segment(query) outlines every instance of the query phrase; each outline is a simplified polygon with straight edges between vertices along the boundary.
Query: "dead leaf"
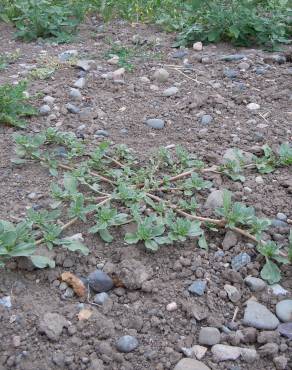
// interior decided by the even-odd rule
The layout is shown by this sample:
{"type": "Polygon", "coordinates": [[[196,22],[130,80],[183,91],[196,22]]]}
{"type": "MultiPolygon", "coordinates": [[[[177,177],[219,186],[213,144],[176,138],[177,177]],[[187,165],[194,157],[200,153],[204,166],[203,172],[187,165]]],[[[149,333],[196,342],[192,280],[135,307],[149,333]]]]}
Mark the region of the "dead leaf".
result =
{"type": "Polygon", "coordinates": [[[86,292],[86,288],[83,282],[76,276],[73,273],[69,272],[63,272],[61,276],[62,281],[66,282],[69,286],[71,286],[76,294],[77,295],[80,297],[81,297],[85,296],[86,292]]]}
{"type": "Polygon", "coordinates": [[[78,316],[79,321],[88,320],[91,316],[93,313],[94,312],[88,309],[83,309],[78,313],[77,317],[78,316]]]}

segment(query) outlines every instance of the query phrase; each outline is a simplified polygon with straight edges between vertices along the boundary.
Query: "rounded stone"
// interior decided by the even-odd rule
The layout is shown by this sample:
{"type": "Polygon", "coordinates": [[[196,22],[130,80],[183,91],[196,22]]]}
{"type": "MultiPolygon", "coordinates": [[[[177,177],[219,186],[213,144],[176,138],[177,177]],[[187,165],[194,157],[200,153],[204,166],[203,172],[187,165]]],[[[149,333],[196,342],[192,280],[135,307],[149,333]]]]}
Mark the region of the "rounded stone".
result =
{"type": "Polygon", "coordinates": [[[254,292],[258,292],[263,290],[266,288],[266,284],[262,279],[253,277],[251,276],[247,276],[244,281],[246,285],[250,288],[250,290],[254,292]]]}
{"type": "Polygon", "coordinates": [[[71,88],[69,94],[70,98],[74,100],[80,100],[82,99],[82,95],[80,91],[79,90],[75,88],[71,88]]]}
{"type": "Polygon", "coordinates": [[[87,279],[89,284],[90,288],[99,293],[108,291],[113,288],[113,282],[111,278],[104,272],[100,270],[96,270],[89,274],[89,275],[87,279]]]}
{"type": "Polygon", "coordinates": [[[174,369],[175,370],[209,370],[211,369],[202,362],[194,359],[188,358],[184,358],[178,362],[174,369]]]}
{"type": "Polygon", "coordinates": [[[158,82],[166,82],[168,80],[169,76],[169,75],[168,71],[162,68],[161,68],[157,70],[156,70],[154,74],[154,79],[158,82]]]}
{"type": "Polygon", "coordinates": [[[292,320],[292,299],[286,299],[288,300],[283,300],[277,303],[276,308],[276,314],[279,319],[283,322],[291,322],[292,320]]]}
{"type": "Polygon", "coordinates": [[[279,212],[278,214],[277,212],[276,218],[281,221],[286,222],[287,220],[287,215],[286,215],[283,213],[279,212]]]}
{"type": "Polygon", "coordinates": [[[213,121],[213,117],[210,115],[206,114],[202,116],[200,121],[202,125],[203,124],[204,125],[208,125],[213,121]]]}
{"type": "Polygon", "coordinates": [[[164,90],[163,92],[163,96],[168,97],[170,97],[176,94],[177,94],[178,90],[178,88],[174,86],[173,86],[169,88],[164,90]]]}
{"type": "Polygon", "coordinates": [[[43,100],[46,104],[53,104],[55,100],[56,99],[51,96],[48,95],[44,97],[43,100]]]}
{"type": "Polygon", "coordinates": [[[138,346],[139,344],[138,340],[134,337],[129,335],[126,335],[119,338],[116,344],[116,347],[120,352],[127,353],[134,351],[138,346]]]}
{"type": "Polygon", "coordinates": [[[263,305],[255,301],[249,301],[246,308],[244,313],[243,324],[247,326],[251,326],[258,329],[263,329],[272,330],[276,329],[279,324],[279,321],[275,315],[271,312],[263,305]]]}
{"type": "Polygon", "coordinates": [[[96,294],[94,298],[94,302],[97,304],[102,305],[109,299],[109,295],[105,292],[101,292],[101,293],[96,294]]]}
{"type": "Polygon", "coordinates": [[[199,334],[199,343],[205,345],[209,345],[209,346],[217,344],[220,342],[220,332],[217,328],[213,327],[202,327],[199,334]]]}
{"type": "Polygon", "coordinates": [[[201,51],[203,50],[203,46],[202,42],[198,41],[200,42],[195,42],[193,45],[193,50],[196,51],[201,51]]]}
{"type": "Polygon", "coordinates": [[[235,347],[227,345],[219,344],[217,344],[212,347],[211,351],[217,361],[222,361],[235,360],[239,358],[241,354],[241,350],[239,347],[235,347]]]}
{"type": "Polygon", "coordinates": [[[50,113],[51,109],[50,106],[45,104],[46,105],[42,105],[39,110],[39,111],[41,115],[48,115],[46,114],[50,113]]]}
{"type": "Polygon", "coordinates": [[[260,109],[260,105],[256,103],[250,103],[247,105],[247,109],[251,110],[249,111],[254,111],[260,109]]]}
{"type": "Polygon", "coordinates": [[[156,119],[150,119],[146,120],[146,125],[152,128],[156,129],[160,129],[164,128],[165,123],[162,119],[158,119],[154,118],[156,119]]]}

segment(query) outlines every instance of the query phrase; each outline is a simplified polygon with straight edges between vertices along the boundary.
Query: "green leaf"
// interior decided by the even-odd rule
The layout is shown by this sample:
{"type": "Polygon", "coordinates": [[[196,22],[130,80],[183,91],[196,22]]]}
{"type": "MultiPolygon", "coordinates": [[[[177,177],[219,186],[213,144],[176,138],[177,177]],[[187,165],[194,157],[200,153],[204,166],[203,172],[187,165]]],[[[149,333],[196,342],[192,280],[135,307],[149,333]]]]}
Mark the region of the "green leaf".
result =
{"type": "Polygon", "coordinates": [[[138,236],[137,237],[137,233],[126,233],[124,239],[126,243],[131,244],[137,244],[139,241],[140,240],[138,236]]]}
{"type": "Polygon", "coordinates": [[[30,256],[30,258],[33,264],[38,268],[44,268],[48,267],[53,268],[55,267],[55,261],[45,256],[41,256],[35,255],[34,256],[30,256]]]}
{"type": "Polygon", "coordinates": [[[65,172],[63,182],[64,180],[64,186],[67,191],[72,194],[76,193],[77,191],[77,179],[69,173],[66,173],[65,172]]]}
{"type": "Polygon", "coordinates": [[[65,248],[73,252],[80,251],[82,254],[87,255],[89,254],[89,250],[84,244],[77,240],[73,240],[64,238],[65,239],[61,239],[55,242],[55,244],[61,245],[65,248]]]}
{"type": "Polygon", "coordinates": [[[200,248],[206,250],[208,250],[208,246],[204,233],[199,239],[198,243],[200,248]]]}
{"type": "Polygon", "coordinates": [[[56,168],[50,167],[49,170],[50,174],[55,177],[59,176],[58,175],[58,172],[56,168]]]}
{"type": "Polygon", "coordinates": [[[277,265],[273,262],[268,259],[267,259],[265,264],[260,274],[263,279],[267,281],[268,281],[269,284],[273,284],[278,283],[281,279],[281,272],[277,265]]]}
{"type": "Polygon", "coordinates": [[[14,158],[10,160],[11,162],[12,163],[16,165],[21,165],[27,162],[27,161],[26,159],[18,158],[14,158]]]}
{"type": "Polygon", "coordinates": [[[101,229],[103,230],[99,230],[99,234],[100,236],[104,241],[109,243],[113,241],[113,237],[112,236],[109,232],[108,229],[101,229]]]}
{"type": "Polygon", "coordinates": [[[153,251],[157,251],[159,249],[159,245],[158,244],[155,240],[151,239],[147,240],[145,242],[145,247],[150,250],[153,251]]]}
{"type": "Polygon", "coordinates": [[[33,254],[35,250],[35,245],[32,243],[20,243],[14,247],[12,251],[9,252],[9,256],[14,257],[21,257],[19,256],[27,257],[33,254]]]}

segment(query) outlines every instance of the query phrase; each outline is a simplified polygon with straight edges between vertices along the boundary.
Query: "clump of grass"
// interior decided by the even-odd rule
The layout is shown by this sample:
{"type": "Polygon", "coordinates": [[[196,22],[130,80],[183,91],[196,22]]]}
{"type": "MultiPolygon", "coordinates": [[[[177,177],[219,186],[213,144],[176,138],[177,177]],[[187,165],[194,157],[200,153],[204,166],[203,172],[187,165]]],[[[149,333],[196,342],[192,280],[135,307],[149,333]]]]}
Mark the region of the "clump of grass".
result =
{"type": "Polygon", "coordinates": [[[22,128],[26,127],[27,122],[21,118],[25,117],[30,116],[37,114],[37,111],[31,105],[26,103],[27,97],[25,93],[26,87],[27,86],[25,80],[16,85],[9,84],[5,84],[0,86],[0,124],[4,124],[22,128]]]}

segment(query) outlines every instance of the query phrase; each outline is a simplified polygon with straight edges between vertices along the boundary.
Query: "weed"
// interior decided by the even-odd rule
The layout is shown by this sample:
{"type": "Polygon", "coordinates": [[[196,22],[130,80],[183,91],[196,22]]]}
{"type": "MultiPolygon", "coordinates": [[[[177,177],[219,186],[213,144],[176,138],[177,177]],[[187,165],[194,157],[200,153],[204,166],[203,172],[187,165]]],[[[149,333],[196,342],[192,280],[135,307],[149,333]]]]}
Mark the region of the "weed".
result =
{"type": "Polygon", "coordinates": [[[24,103],[27,99],[25,94],[26,86],[26,82],[23,81],[16,85],[9,84],[5,84],[0,86],[0,123],[15,126],[23,129],[26,125],[26,121],[22,119],[22,117],[35,115],[37,112],[31,105],[24,103]]]}
{"type": "Polygon", "coordinates": [[[64,43],[72,41],[72,36],[76,30],[84,15],[84,7],[77,2],[73,2],[49,0],[15,0],[10,4],[4,5],[4,20],[12,21],[17,29],[16,36],[28,42],[39,38],[51,38],[55,41],[53,42],[64,43]]]}
{"type": "MultiPolygon", "coordinates": [[[[208,249],[205,232],[209,229],[216,232],[220,228],[230,229],[250,239],[258,245],[258,250],[265,258],[266,262],[261,273],[263,278],[271,282],[280,281],[280,265],[291,261],[291,246],[284,252],[274,243],[261,241],[262,234],[270,225],[270,221],[256,217],[255,209],[238,202],[233,203],[229,191],[224,193],[223,207],[216,209],[219,219],[200,216],[195,213],[200,210],[195,198],[196,194],[205,195],[211,183],[203,178],[205,172],[220,172],[224,175],[230,175],[227,167],[206,168],[205,164],[181,147],[177,147],[175,151],[159,150],[157,154],[151,157],[149,164],[141,167],[131,151],[125,145],[113,147],[103,141],[92,153],[85,152],[85,144],[78,140],[74,134],[60,132],[50,127],[45,132],[32,136],[15,135],[17,159],[12,161],[17,164],[23,164],[27,161],[36,160],[48,167],[52,176],[58,176],[62,169],[66,170],[63,176],[63,185],[52,183],[51,195],[55,202],[51,205],[55,210],[50,212],[46,211],[37,212],[28,210],[26,221],[41,234],[36,241],[33,229],[31,237],[35,245],[44,244],[49,248],[61,245],[66,248],[88,253],[87,247],[61,237],[62,232],[76,222],[82,222],[86,225],[94,219],[94,224],[89,226],[89,233],[98,234],[107,243],[113,242],[112,229],[128,223],[135,223],[135,231],[125,234],[125,242],[129,244],[143,243],[147,249],[153,252],[163,245],[183,242],[187,239],[196,239],[200,248],[208,249]],[[67,156],[61,160],[56,156],[54,145],[66,146],[67,156]],[[68,221],[61,226],[56,221],[62,215],[68,221]],[[163,198],[156,196],[161,192],[167,193],[163,198]],[[180,196],[174,196],[178,192],[180,196]]],[[[284,143],[277,154],[264,147],[265,153],[261,158],[255,157],[252,164],[255,169],[260,161],[261,165],[257,170],[262,170],[264,162],[270,163],[272,157],[274,167],[291,164],[291,147],[284,143]]]]}

